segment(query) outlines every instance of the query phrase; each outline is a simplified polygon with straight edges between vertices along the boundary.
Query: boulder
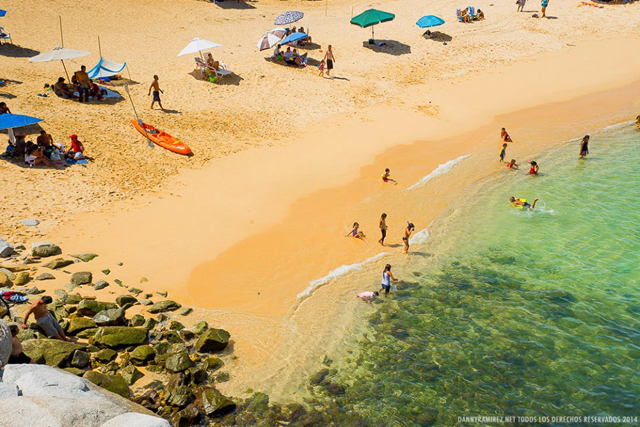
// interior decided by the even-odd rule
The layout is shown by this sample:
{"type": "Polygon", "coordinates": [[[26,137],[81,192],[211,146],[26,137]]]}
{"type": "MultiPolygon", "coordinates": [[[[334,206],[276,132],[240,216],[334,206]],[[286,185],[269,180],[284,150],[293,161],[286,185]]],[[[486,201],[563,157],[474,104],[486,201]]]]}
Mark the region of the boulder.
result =
{"type": "Polygon", "coordinates": [[[86,329],[76,333],[76,337],[84,339],[90,339],[94,337],[97,332],[99,328],[95,327],[97,328],[92,328],[86,329]]]}
{"type": "Polygon", "coordinates": [[[183,316],[187,316],[193,312],[193,309],[188,307],[186,308],[184,308],[179,311],[179,314],[183,316]]]}
{"type": "Polygon", "coordinates": [[[92,274],[93,273],[84,271],[82,272],[77,272],[73,273],[69,282],[73,285],[79,286],[81,285],[90,284],[92,281],[92,274]]]}
{"type": "Polygon", "coordinates": [[[153,327],[157,326],[158,322],[157,320],[152,318],[147,318],[142,326],[142,327],[149,330],[155,328],[153,327]]]}
{"type": "Polygon", "coordinates": [[[157,313],[161,313],[170,311],[174,311],[182,307],[181,305],[174,301],[170,300],[166,300],[155,303],[148,310],[148,312],[153,314],[157,313]]]}
{"type": "Polygon", "coordinates": [[[227,347],[229,341],[230,335],[226,330],[220,329],[207,329],[198,339],[195,346],[196,351],[203,353],[219,352],[223,350],[227,347]]]}
{"type": "Polygon", "coordinates": [[[166,359],[165,364],[165,368],[171,372],[181,372],[186,370],[192,366],[192,362],[187,352],[181,352],[172,354],[166,359]]]}
{"type": "Polygon", "coordinates": [[[14,248],[8,242],[1,238],[0,239],[0,258],[7,258],[11,256],[14,251],[14,248]]]}
{"type": "Polygon", "coordinates": [[[15,286],[22,286],[26,284],[31,280],[30,275],[28,271],[22,271],[17,273],[15,278],[13,282],[15,286]]]}
{"type": "Polygon", "coordinates": [[[169,393],[166,399],[166,403],[170,405],[182,408],[186,406],[193,401],[194,397],[190,387],[188,386],[181,386],[176,388],[170,389],[169,393]]]}
{"type": "Polygon", "coordinates": [[[51,366],[62,367],[65,363],[71,359],[75,351],[85,349],[84,345],[53,339],[34,339],[23,342],[23,351],[28,356],[36,363],[41,364],[46,364],[51,366]]]}
{"type": "Polygon", "coordinates": [[[100,290],[105,288],[109,286],[109,283],[103,280],[99,281],[94,284],[94,289],[96,290],[100,290]]]}
{"type": "Polygon", "coordinates": [[[65,304],[69,304],[74,305],[79,304],[81,300],[82,302],[82,297],[79,293],[76,293],[72,294],[68,294],[63,300],[65,304]]]}
{"type": "Polygon", "coordinates": [[[38,275],[35,280],[40,281],[48,280],[52,280],[56,277],[49,273],[43,273],[39,275],[38,275]]]}
{"type": "Polygon", "coordinates": [[[116,309],[111,309],[103,310],[98,313],[93,317],[93,321],[99,326],[121,326],[125,324],[126,320],[125,315],[125,311],[121,308],[116,309]]]}
{"type": "Polygon", "coordinates": [[[24,329],[20,328],[20,332],[18,334],[18,339],[22,342],[32,339],[36,339],[37,337],[36,333],[34,330],[27,328],[29,329],[24,329]]]}
{"type": "Polygon", "coordinates": [[[105,347],[114,348],[125,347],[135,345],[141,345],[145,343],[147,339],[147,329],[143,328],[124,327],[116,326],[107,326],[99,328],[93,338],[91,343],[100,347],[105,347]]]}
{"type": "Polygon", "coordinates": [[[144,376],[134,365],[128,365],[121,370],[120,374],[128,385],[133,385],[136,381],[144,376]]]}
{"type": "Polygon", "coordinates": [[[130,359],[133,364],[138,365],[143,365],[150,361],[154,359],[156,355],[154,348],[149,345],[142,345],[135,348],[130,354],[130,359]]]}
{"type": "Polygon", "coordinates": [[[43,267],[55,270],[68,266],[74,263],[72,260],[66,260],[62,258],[58,258],[54,260],[47,263],[43,265],[43,267]]]}
{"type": "Polygon", "coordinates": [[[63,371],[40,365],[8,365],[5,369],[1,380],[5,383],[17,385],[20,391],[23,396],[32,397],[40,396],[69,397],[87,396],[90,389],[83,380],[63,371]]]}
{"type": "Polygon", "coordinates": [[[136,314],[130,319],[131,326],[137,327],[142,326],[144,325],[145,319],[142,315],[138,314],[136,314]]]}
{"type": "Polygon", "coordinates": [[[32,256],[42,257],[48,257],[60,254],[62,250],[58,246],[52,243],[48,242],[33,242],[32,245],[32,256]]]}
{"type": "Polygon", "coordinates": [[[122,307],[126,305],[127,304],[133,304],[137,303],[137,299],[134,297],[130,295],[121,295],[116,298],[116,302],[118,306],[122,307]]]}
{"type": "Polygon", "coordinates": [[[193,404],[191,404],[175,414],[174,419],[174,426],[179,427],[188,427],[193,426],[199,423],[201,416],[199,409],[193,404]]]}
{"type": "Polygon", "coordinates": [[[67,334],[74,335],[81,331],[97,327],[96,323],[92,320],[88,318],[84,317],[71,317],[69,320],[69,324],[67,328],[67,334]]]}
{"type": "Polygon", "coordinates": [[[230,399],[222,394],[217,390],[213,388],[208,388],[202,391],[202,405],[205,413],[209,416],[215,417],[216,416],[224,415],[235,410],[236,404],[230,399]]]}
{"type": "Polygon", "coordinates": [[[131,396],[131,390],[121,375],[110,375],[104,374],[94,371],[87,371],[82,377],[97,385],[123,397],[128,398],[131,396]]]}
{"type": "Polygon", "coordinates": [[[36,219],[32,219],[24,219],[20,221],[21,224],[25,226],[28,226],[32,227],[36,226],[40,224],[40,221],[36,219]]]}
{"type": "Polygon", "coordinates": [[[176,331],[184,329],[184,325],[178,321],[172,320],[169,325],[169,329],[173,331],[176,331]]]}
{"type": "Polygon", "coordinates": [[[216,357],[208,357],[205,361],[203,366],[206,370],[210,371],[214,371],[224,366],[224,363],[220,358],[216,357]]]}
{"type": "Polygon", "coordinates": [[[12,350],[12,337],[11,332],[8,325],[2,320],[0,320],[0,369],[2,369],[7,363],[12,350]]]}
{"type": "Polygon", "coordinates": [[[205,321],[201,321],[197,323],[196,323],[192,329],[193,332],[197,335],[199,335],[206,331],[209,327],[207,322],[205,321]]]}
{"type": "Polygon", "coordinates": [[[104,310],[117,308],[116,304],[108,302],[103,302],[95,300],[89,299],[83,299],[78,306],[78,313],[87,316],[94,316],[98,313],[104,310]]]}
{"type": "Polygon", "coordinates": [[[71,362],[71,365],[78,368],[82,368],[86,366],[89,362],[89,354],[84,351],[80,350],[76,350],[73,355],[71,362]]]}
{"type": "Polygon", "coordinates": [[[13,284],[9,276],[4,271],[0,271],[0,287],[4,287],[9,288],[13,286],[13,284]]]}
{"type": "Polygon", "coordinates": [[[111,349],[104,349],[97,352],[94,356],[94,358],[100,362],[106,363],[109,362],[113,361],[117,356],[117,352],[111,349]]]}
{"type": "Polygon", "coordinates": [[[172,427],[168,421],[158,417],[139,413],[129,412],[131,413],[126,413],[113,418],[100,426],[101,427],[172,427]]]}
{"type": "Polygon", "coordinates": [[[78,259],[84,262],[88,262],[98,257],[98,255],[94,253],[80,253],[78,254],[70,254],[71,257],[78,259]]]}

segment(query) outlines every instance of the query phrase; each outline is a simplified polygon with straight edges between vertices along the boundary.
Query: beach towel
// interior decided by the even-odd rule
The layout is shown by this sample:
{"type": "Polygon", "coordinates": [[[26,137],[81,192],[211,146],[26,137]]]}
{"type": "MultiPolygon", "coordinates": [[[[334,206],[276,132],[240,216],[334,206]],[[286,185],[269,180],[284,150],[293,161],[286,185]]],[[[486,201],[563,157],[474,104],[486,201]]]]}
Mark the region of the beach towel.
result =
{"type": "Polygon", "coordinates": [[[28,301],[28,297],[25,295],[21,293],[12,291],[2,291],[1,293],[0,291],[0,295],[3,299],[16,303],[23,303],[28,301]]]}
{"type": "Polygon", "coordinates": [[[69,165],[87,165],[89,164],[88,160],[84,159],[74,159],[66,158],[66,164],[69,165]]]}

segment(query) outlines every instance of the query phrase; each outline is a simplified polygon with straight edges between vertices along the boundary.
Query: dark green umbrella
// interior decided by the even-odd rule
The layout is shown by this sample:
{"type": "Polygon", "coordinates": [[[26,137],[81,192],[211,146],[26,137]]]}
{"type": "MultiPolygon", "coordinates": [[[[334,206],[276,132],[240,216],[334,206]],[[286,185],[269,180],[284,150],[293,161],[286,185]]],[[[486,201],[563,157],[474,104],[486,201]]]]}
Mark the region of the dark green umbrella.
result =
{"type": "Polygon", "coordinates": [[[372,28],[372,40],[374,37],[374,31],[373,26],[377,24],[393,20],[395,17],[395,15],[390,13],[374,9],[370,9],[356,16],[351,19],[350,23],[365,28],[371,26],[372,28]]]}

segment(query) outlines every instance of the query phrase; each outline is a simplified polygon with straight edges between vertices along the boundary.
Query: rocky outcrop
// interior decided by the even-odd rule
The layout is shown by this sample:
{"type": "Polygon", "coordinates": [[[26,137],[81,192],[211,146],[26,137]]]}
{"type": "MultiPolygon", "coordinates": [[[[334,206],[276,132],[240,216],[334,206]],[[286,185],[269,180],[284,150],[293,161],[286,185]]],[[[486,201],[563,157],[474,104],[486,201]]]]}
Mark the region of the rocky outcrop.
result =
{"type": "Polygon", "coordinates": [[[33,339],[23,342],[23,351],[28,356],[36,363],[43,363],[51,366],[62,367],[65,363],[71,359],[75,351],[84,349],[86,346],[54,339],[33,339]]]}
{"type": "Polygon", "coordinates": [[[104,310],[117,308],[116,304],[107,302],[103,302],[95,300],[88,299],[84,299],[80,301],[77,309],[78,313],[85,316],[94,316],[98,313],[104,310]]]}
{"type": "Polygon", "coordinates": [[[125,315],[125,311],[121,308],[116,309],[111,309],[103,310],[98,313],[93,317],[93,321],[99,326],[121,326],[125,324],[126,320],[125,315]]]}
{"type": "Polygon", "coordinates": [[[223,351],[227,346],[229,341],[230,335],[228,332],[222,329],[208,329],[200,336],[195,345],[196,351],[203,353],[218,352],[223,351]]]}
{"type": "Polygon", "coordinates": [[[32,245],[32,256],[41,257],[48,257],[60,254],[62,250],[58,246],[52,243],[48,242],[33,242],[32,245]]]}
{"type": "Polygon", "coordinates": [[[170,300],[164,300],[166,301],[161,301],[154,304],[148,310],[148,312],[153,314],[157,313],[161,313],[170,311],[174,311],[182,307],[181,305],[174,301],[170,300]]]}

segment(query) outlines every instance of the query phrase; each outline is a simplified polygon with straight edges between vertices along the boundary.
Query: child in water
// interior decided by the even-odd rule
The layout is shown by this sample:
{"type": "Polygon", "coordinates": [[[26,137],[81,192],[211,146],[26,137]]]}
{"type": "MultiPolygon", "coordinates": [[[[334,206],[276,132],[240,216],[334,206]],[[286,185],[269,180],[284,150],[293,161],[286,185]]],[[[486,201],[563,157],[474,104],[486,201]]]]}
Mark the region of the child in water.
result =
{"type": "Polygon", "coordinates": [[[511,170],[518,170],[519,168],[520,167],[516,164],[516,160],[514,159],[511,160],[511,161],[507,163],[506,167],[511,170]]]}
{"type": "Polygon", "coordinates": [[[530,161],[529,163],[531,166],[529,173],[531,175],[537,175],[538,173],[539,168],[536,161],[530,161]]]}
{"type": "Polygon", "coordinates": [[[512,196],[509,200],[511,203],[513,207],[515,207],[522,206],[522,207],[527,209],[532,210],[534,209],[536,204],[539,199],[537,198],[534,199],[533,204],[530,204],[520,199],[516,199],[516,198],[512,196]]]}
{"type": "Polygon", "coordinates": [[[636,117],[636,121],[635,122],[638,128],[640,129],[640,115],[636,117]]]}
{"type": "Polygon", "coordinates": [[[344,237],[352,237],[364,240],[365,236],[363,232],[359,230],[359,223],[354,221],[353,228],[350,233],[349,233],[344,237]]]}
{"type": "Polygon", "coordinates": [[[502,145],[502,149],[499,156],[500,158],[500,159],[501,164],[504,160],[505,155],[506,156],[507,143],[505,143],[502,145]]]}
{"type": "Polygon", "coordinates": [[[390,169],[388,168],[386,168],[384,173],[381,176],[381,180],[382,178],[383,182],[388,183],[390,182],[397,186],[397,182],[394,180],[390,178],[390,169]]]}
{"type": "Polygon", "coordinates": [[[356,296],[369,304],[371,304],[373,299],[380,295],[378,291],[370,292],[372,291],[368,291],[366,292],[361,292],[356,296]]]}
{"type": "Polygon", "coordinates": [[[580,158],[584,158],[589,154],[588,145],[590,139],[590,135],[586,135],[582,140],[580,148],[580,158]]]}
{"type": "Polygon", "coordinates": [[[501,138],[503,141],[504,142],[512,142],[512,141],[508,133],[505,128],[502,128],[501,133],[501,138]]]}

